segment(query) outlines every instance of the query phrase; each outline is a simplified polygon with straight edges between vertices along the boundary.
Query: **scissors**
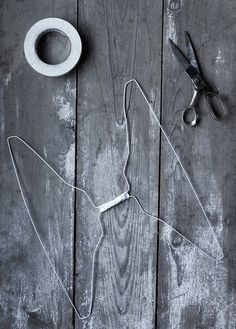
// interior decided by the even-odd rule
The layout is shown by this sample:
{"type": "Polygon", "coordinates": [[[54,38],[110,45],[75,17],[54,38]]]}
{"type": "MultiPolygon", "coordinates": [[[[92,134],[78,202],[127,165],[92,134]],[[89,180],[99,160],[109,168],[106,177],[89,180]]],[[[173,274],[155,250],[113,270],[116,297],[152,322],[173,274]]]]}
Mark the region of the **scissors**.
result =
{"type": "Polygon", "coordinates": [[[226,114],[226,110],[224,105],[221,99],[218,94],[218,91],[212,91],[211,89],[204,80],[201,74],[194,48],[189,35],[185,30],[185,38],[187,53],[187,57],[183,54],[181,50],[177,47],[171,39],[169,39],[169,42],[175,57],[178,61],[187,74],[191,81],[193,85],[194,90],[192,98],[190,104],[183,111],[182,115],[182,119],[184,123],[190,126],[195,126],[199,120],[199,116],[197,112],[196,104],[199,93],[203,93],[205,99],[209,109],[212,115],[215,120],[222,120],[226,114]]]}

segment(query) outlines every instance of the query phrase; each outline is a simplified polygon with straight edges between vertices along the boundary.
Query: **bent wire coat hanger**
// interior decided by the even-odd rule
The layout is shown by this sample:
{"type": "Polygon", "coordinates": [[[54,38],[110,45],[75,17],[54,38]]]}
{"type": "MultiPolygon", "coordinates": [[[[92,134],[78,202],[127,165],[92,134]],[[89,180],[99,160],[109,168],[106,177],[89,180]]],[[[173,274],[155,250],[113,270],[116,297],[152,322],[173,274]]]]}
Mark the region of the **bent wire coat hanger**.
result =
{"type": "Polygon", "coordinates": [[[101,221],[101,214],[107,210],[130,198],[134,199],[143,214],[151,218],[159,221],[163,223],[193,246],[211,260],[217,261],[221,260],[224,256],[222,249],[220,245],[201,202],[181,161],[154,111],[138,81],[134,79],[130,79],[124,86],[123,99],[123,114],[124,120],[122,125],[125,124],[126,132],[126,140],[127,154],[123,168],[123,176],[127,185],[125,192],[124,192],[112,200],[102,205],[96,205],[85,190],[67,182],[58,174],[56,170],[25,141],[17,135],[8,137],[7,142],[14,171],[23,201],[34,230],[37,236],[42,248],[55,275],[68,300],[73,308],[77,316],[81,319],[86,319],[91,316],[94,302],[94,275],[95,261],[100,243],[104,236],[104,230],[101,221]],[[98,240],[93,253],[91,278],[90,287],[91,287],[90,294],[90,303],[87,315],[82,316],[73,302],[61,280],[53,263],[46,249],[37,229],[25,196],[23,190],[23,188],[19,176],[11,144],[11,140],[16,139],[22,143],[35,155],[65,184],[70,187],[83,193],[87,198],[93,207],[99,211],[98,218],[101,230],[101,234],[98,240]],[[196,245],[181,233],[165,221],[162,219],[146,211],[137,197],[129,193],[130,191],[130,184],[127,177],[126,172],[127,167],[130,155],[130,134],[128,124],[126,104],[127,90],[129,84],[135,83],[148,106],[149,110],[155,121],[157,123],[175,156],[190,186],[213,235],[220,252],[220,257],[216,258],[207,253],[201,248],[196,245]]]}

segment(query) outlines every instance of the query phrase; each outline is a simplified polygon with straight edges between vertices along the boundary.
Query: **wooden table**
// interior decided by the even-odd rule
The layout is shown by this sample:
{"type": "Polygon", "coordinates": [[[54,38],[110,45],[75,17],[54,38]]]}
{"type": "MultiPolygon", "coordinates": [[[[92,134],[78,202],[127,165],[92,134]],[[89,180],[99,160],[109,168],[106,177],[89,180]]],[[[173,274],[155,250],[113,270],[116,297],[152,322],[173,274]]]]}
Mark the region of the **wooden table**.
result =
{"type": "MultiPolygon", "coordinates": [[[[1,0],[0,5],[0,66],[0,134],[1,215],[0,228],[0,328],[9,329],[43,328],[146,329],[236,329],[236,323],[236,145],[235,140],[236,117],[235,113],[236,91],[235,69],[236,51],[236,2],[216,0],[200,1],[173,0],[107,1],[96,0],[40,1],[21,0],[13,1],[1,0]],[[68,181],[86,189],[97,204],[107,202],[124,191],[125,183],[122,172],[126,151],[124,126],[120,126],[122,115],[122,97],[124,83],[132,77],[139,80],[190,176],[202,202],[225,254],[224,259],[217,262],[209,259],[195,248],[175,234],[166,226],[144,216],[131,198],[104,213],[102,220],[105,233],[96,263],[94,314],[88,319],[81,322],[75,315],[47,261],[25,210],[14,174],[6,142],[8,135],[19,135],[27,141],[68,181]],[[36,21],[49,16],[64,18],[78,28],[83,44],[83,55],[77,69],[61,78],[46,78],[33,71],[24,58],[23,43],[26,32],[36,21]],[[184,50],[184,30],[189,31],[195,45],[204,76],[212,86],[218,87],[228,109],[228,117],[222,122],[213,121],[204,101],[200,101],[201,121],[195,129],[184,126],[181,121],[181,111],[189,102],[192,92],[191,84],[173,56],[167,40],[171,38],[184,50]]],[[[90,301],[90,288],[92,253],[100,233],[97,215],[84,196],[64,185],[37,158],[18,142],[14,140],[13,149],[27,200],[46,248],[68,292],[81,312],[86,314],[90,301]]],[[[157,215],[179,230],[193,242],[210,254],[214,254],[217,248],[208,226],[178,163],[155,123],[137,89],[134,85],[129,94],[129,118],[131,134],[131,156],[127,171],[132,193],[138,196],[146,210],[157,215]]],[[[55,47],[52,57],[61,56],[55,47]]]]}

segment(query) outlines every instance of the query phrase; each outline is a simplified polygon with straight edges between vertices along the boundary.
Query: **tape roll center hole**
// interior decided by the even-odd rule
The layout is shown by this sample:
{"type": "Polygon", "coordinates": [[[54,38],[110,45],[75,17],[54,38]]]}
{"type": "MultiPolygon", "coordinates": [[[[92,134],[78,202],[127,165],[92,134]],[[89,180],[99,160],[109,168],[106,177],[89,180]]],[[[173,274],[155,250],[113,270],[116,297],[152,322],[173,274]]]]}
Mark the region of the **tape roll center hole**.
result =
{"type": "Polygon", "coordinates": [[[65,34],[60,31],[55,30],[51,30],[49,31],[45,31],[39,38],[37,42],[36,49],[37,54],[40,59],[45,63],[50,65],[54,65],[59,64],[65,61],[69,55],[71,50],[71,43],[69,39],[65,34]]]}

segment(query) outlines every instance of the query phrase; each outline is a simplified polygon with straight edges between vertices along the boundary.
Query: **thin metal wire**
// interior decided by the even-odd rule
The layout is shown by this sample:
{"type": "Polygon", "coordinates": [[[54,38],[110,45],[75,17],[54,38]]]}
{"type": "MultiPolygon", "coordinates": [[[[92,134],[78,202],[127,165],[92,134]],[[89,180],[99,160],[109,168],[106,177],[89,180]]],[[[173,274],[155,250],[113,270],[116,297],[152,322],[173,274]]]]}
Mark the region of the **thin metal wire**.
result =
{"type": "MultiPolygon", "coordinates": [[[[209,257],[215,260],[219,260],[223,258],[224,254],[216,236],[208,217],[205,211],[196,191],[181,161],[167,135],[154,111],[145,94],[142,88],[136,79],[132,79],[127,82],[126,83],[124,89],[124,98],[126,98],[127,90],[128,85],[131,83],[136,83],[137,86],[141,93],[149,108],[150,112],[160,128],[171,149],[173,152],[179,164],[182,169],[185,176],[190,186],[199,205],[201,209],[213,235],[221,254],[222,255],[218,258],[213,257],[209,255],[208,254],[209,257]]],[[[196,245],[192,243],[191,244],[193,245],[198,249],[205,254],[206,254],[203,250],[196,245]]],[[[190,242],[187,238],[183,236],[180,232],[176,231],[180,236],[184,237],[186,241],[190,242]]],[[[155,216],[153,216],[157,218],[156,219],[161,221],[168,225],[166,222],[155,216]]],[[[126,112],[126,109],[124,109],[124,112],[126,112]]],[[[126,121],[126,117],[125,115],[125,119],[126,121]]],[[[129,138],[127,138],[128,142],[129,138]]],[[[126,102],[123,103],[126,104],[126,102]]]]}
{"type": "MultiPolygon", "coordinates": [[[[69,187],[77,190],[83,193],[87,198],[93,207],[99,211],[105,207],[107,210],[117,205],[119,203],[113,203],[118,197],[102,205],[96,205],[92,200],[88,193],[83,189],[76,186],[65,181],[49,163],[41,156],[25,141],[20,137],[16,135],[7,137],[7,142],[14,171],[23,201],[34,230],[38,238],[42,248],[55,275],[68,300],[73,308],[77,316],[82,320],[90,317],[92,313],[94,301],[94,276],[95,262],[99,246],[104,236],[104,231],[101,219],[102,212],[98,212],[98,220],[101,230],[101,234],[95,247],[93,252],[91,277],[90,286],[90,302],[88,312],[86,315],[82,316],[73,302],[61,280],[53,263],[46,249],[37,229],[29,208],[20,180],[12,148],[10,141],[13,139],[17,139],[27,147],[31,151],[65,184],[69,187]]],[[[126,191],[121,194],[129,193],[130,189],[130,184],[127,177],[126,172],[130,155],[130,136],[129,132],[126,105],[127,88],[130,83],[136,83],[137,86],[145,100],[149,108],[149,110],[158,124],[173,152],[182,169],[187,180],[195,196],[204,215],[216,241],[222,257],[214,258],[192,242],[181,233],[165,221],[147,212],[143,207],[137,197],[133,195],[129,195],[129,198],[134,199],[140,208],[142,213],[153,219],[158,220],[166,225],[193,246],[206,256],[212,260],[218,261],[224,257],[224,255],[207,215],[184,167],[182,163],[157,117],[143,90],[137,80],[131,79],[124,85],[123,104],[123,114],[124,118],[123,125],[125,122],[126,134],[126,142],[127,152],[123,169],[123,176],[127,186],[126,191]]],[[[124,201],[122,198],[120,202],[124,201]]]]}
{"type": "Polygon", "coordinates": [[[100,226],[101,230],[101,234],[97,243],[94,250],[93,254],[92,265],[90,289],[90,303],[88,313],[87,315],[83,316],[80,313],[73,302],[61,280],[53,263],[50,258],[49,254],[47,252],[43,242],[37,229],[29,208],[27,201],[24,194],[23,190],[18,173],[11,145],[9,140],[16,138],[19,140],[35,154],[39,159],[43,161],[43,163],[47,165],[52,172],[58,177],[68,186],[74,189],[76,189],[84,193],[94,208],[98,208],[98,206],[95,206],[91,199],[86,192],[82,189],[72,185],[65,181],[40,155],[21,138],[18,136],[10,136],[7,138],[7,142],[15,174],[20,191],[25,207],[31,222],[34,230],[37,236],[41,246],[55,275],[69,302],[72,306],[77,316],[82,320],[90,317],[92,312],[93,305],[94,285],[94,270],[96,257],[99,245],[104,236],[104,232],[103,227],[101,221],[101,213],[98,213],[98,219],[100,226]]]}

